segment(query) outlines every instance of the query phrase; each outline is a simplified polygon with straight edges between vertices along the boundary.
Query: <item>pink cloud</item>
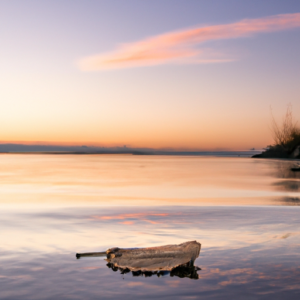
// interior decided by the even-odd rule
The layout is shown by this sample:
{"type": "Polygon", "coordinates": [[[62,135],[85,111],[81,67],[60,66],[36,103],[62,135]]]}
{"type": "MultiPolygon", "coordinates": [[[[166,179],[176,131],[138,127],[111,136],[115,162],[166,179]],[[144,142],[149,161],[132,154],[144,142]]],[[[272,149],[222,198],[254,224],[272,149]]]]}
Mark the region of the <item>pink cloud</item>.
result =
{"type": "Polygon", "coordinates": [[[209,63],[232,61],[234,59],[226,57],[221,53],[217,53],[211,49],[195,47],[197,45],[209,41],[245,37],[260,33],[272,32],[300,27],[300,13],[295,13],[291,14],[283,14],[257,19],[246,19],[235,23],[209,26],[167,33],[144,39],[139,41],[121,45],[111,52],[96,55],[84,58],[79,63],[80,68],[86,71],[106,69],[153,65],[168,63],[184,63],[188,62],[209,63]]]}
{"type": "Polygon", "coordinates": [[[132,225],[135,223],[132,221],[125,221],[123,222],[119,222],[119,224],[128,225],[132,225]]]}

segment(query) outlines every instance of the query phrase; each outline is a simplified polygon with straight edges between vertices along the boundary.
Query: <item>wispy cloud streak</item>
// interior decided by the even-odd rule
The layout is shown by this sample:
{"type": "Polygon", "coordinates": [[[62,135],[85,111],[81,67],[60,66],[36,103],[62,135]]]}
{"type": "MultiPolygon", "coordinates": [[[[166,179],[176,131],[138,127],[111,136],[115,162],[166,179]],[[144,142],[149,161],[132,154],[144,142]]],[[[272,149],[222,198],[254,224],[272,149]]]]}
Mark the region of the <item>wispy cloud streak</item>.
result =
{"type": "Polygon", "coordinates": [[[198,44],[216,40],[238,38],[251,36],[260,33],[272,32],[300,27],[300,13],[294,13],[292,14],[284,14],[256,19],[245,19],[235,23],[209,26],[167,33],[144,39],[139,41],[121,45],[111,52],[105,53],[84,58],[79,63],[80,68],[86,71],[106,69],[153,65],[168,63],[184,63],[188,62],[209,63],[221,62],[233,60],[232,58],[225,58],[223,54],[210,49],[197,47],[198,44]]]}

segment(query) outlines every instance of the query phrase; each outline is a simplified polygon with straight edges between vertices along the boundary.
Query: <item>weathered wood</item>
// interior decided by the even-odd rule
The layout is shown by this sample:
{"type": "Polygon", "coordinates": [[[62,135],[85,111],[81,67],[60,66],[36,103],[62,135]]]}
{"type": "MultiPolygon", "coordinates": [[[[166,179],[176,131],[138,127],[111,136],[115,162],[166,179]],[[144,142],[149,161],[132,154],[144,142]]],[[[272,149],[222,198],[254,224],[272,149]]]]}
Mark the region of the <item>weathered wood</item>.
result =
{"type": "Polygon", "coordinates": [[[201,244],[195,241],[188,242],[177,245],[170,245],[158,247],[153,247],[137,249],[129,249],[131,250],[115,248],[107,250],[107,262],[114,265],[116,267],[124,269],[128,269],[131,271],[154,271],[165,270],[170,271],[179,266],[189,264],[192,266],[195,260],[200,255],[201,244]]]}
{"type": "Polygon", "coordinates": [[[107,255],[106,252],[93,252],[89,253],[76,253],[76,258],[79,259],[81,257],[102,257],[107,255]]]}
{"type": "Polygon", "coordinates": [[[86,257],[106,256],[106,260],[112,269],[117,268],[124,270],[147,272],[162,271],[160,270],[170,271],[179,266],[187,266],[192,267],[196,258],[200,255],[201,244],[196,241],[191,241],[176,245],[169,245],[157,247],[127,249],[117,248],[110,248],[105,252],[83,253],[77,253],[76,258],[86,257]]]}

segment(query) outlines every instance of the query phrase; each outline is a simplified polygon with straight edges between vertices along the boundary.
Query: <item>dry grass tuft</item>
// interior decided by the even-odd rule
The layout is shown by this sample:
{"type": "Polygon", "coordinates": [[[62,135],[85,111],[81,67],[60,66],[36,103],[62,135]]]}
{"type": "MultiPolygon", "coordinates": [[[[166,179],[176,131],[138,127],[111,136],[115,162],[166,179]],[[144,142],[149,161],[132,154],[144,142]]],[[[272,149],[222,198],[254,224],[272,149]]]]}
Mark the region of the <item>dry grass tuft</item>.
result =
{"type": "Polygon", "coordinates": [[[275,144],[270,147],[275,148],[280,148],[287,153],[291,153],[296,147],[300,145],[300,129],[297,125],[297,122],[294,122],[293,117],[291,104],[289,104],[286,112],[284,116],[281,124],[278,124],[275,119],[271,109],[271,128],[275,144]]]}

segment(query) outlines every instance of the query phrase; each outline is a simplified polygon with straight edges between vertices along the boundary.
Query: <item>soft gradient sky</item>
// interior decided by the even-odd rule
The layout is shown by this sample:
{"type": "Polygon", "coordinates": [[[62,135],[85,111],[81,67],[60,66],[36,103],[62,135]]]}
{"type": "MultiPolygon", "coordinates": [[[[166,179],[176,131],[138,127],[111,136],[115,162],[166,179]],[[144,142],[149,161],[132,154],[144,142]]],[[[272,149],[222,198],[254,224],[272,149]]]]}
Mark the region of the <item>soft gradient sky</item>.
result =
{"type": "Polygon", "coordinates": [[[300,0],[254,0],[250,1],[230,0],[202,0],[126,1],[118,0],[96,1],[29,1],[1,0],[0,5],[0,142],[33,142],[83,144],[108,146],[125,144],[132,147],[203,149],[221,148],[234,149],[262,148],[272,142],[270,127],[270,105],[279,121],[288,104],[292,103],[295,119],[300,117],[300,0]]]}

